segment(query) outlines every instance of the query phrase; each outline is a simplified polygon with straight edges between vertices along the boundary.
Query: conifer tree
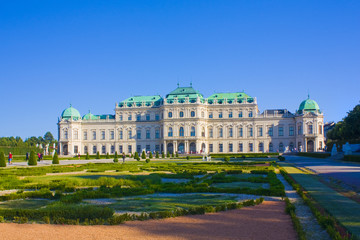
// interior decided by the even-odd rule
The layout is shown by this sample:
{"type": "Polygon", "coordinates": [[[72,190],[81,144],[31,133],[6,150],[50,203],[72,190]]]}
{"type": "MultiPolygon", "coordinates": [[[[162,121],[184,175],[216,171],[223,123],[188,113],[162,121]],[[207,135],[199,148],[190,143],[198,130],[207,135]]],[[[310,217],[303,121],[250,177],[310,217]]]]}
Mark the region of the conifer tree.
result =
{"type": "Polygon", "coordinates": [[[55,151],[52,162],[52,164],[59,164],[59,160],[57,152],[55,151]]]}
{"type": "Polygon", "coordinates": [[[6,167],[6,163],[5,156],[3,152],[0,152],[0,167],[6,167]]]}
{"type": "Polygon", "coordinates": [[[159,157],[159,153],[160,152],[156,151],[156,156],[154,157],[158,159],[159,157]]]}
{"type": "Polygon", "coordinates": [[[162,154],[162,158],[165,158],[165,155],[163,151],[162,154]]]}
{"type": "Polygon", "coordinates": [[[96,158],[96,159],[100,159],[100,155],[99,151],[97,151],[96,158]]]}
{"type": "Polygon", "coordinates": [[[137,160],[139,157],[138,152],[135,152],[134,156],[134,160],[135,158],[137,160]]]}
{"type": "Polygon", "coordinates": [[[146,159],[146,155],[145,151],[142,151],[141,159],[142,157],[142,159],[146,159]]]}
{"type": "Polygon", "coordinates": [[[30,153],[30,157],[28,163],[28,165],[32,166],[36,166],[37,164],[36,156],[34,151],[31,151],[30,153]]]}
{"type": "Polygon", "coordinates": [[[153,158],[152,152],[150,150],[149,157],[150,159],[153,158]]]}
{"type": "Polygon", "coordinates": [[[88,160],[90,159],[89,153],[87,151],[85,159],[88,160]]]}
{"type": "Polygon", "coordinates": [[[107,151],[106,158],[107,159],[111,158],[110,157],[108,152],[107,151]]]}
{"type": "Polygon", "coordinates": [[[117,151],[115,151],[114,158],[114,160],[113,160],[115,163],[118,162],[118,156],[117,151]]]}

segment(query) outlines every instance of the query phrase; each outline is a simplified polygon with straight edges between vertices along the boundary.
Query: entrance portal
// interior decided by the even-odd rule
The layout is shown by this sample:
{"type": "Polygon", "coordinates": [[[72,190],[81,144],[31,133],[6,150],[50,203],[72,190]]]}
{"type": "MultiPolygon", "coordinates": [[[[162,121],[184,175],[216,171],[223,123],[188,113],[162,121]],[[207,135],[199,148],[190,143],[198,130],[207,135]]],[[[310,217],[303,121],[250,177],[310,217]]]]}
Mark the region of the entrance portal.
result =
{"type": "Polygon", "coordinates": [[[190,142],[190,153],[196,153],[196,145],[193,141],[191,144],[190,142]]]}
{"type": "Polygon", "coordinates": [[[307,152],[314,152],[314,141],[310,140],[307,142],[307,152]]]}
{"type": "Polygon", "coordinates": [[[180,153],[184,153],[184,143],[179,143],[178,148],[178,152],[180,153]]]}
{"type": "Polygon", "coordinates": [[[66,144],[64,145],[63,146],[63,155],[68,155],[68,145],[66,144]]]}
{"type": "Polygon", "coordinates": [[[171,154],[173,153],[173,144],[172,143],[168,143],[167,146],[167,152],[171,154]]]}

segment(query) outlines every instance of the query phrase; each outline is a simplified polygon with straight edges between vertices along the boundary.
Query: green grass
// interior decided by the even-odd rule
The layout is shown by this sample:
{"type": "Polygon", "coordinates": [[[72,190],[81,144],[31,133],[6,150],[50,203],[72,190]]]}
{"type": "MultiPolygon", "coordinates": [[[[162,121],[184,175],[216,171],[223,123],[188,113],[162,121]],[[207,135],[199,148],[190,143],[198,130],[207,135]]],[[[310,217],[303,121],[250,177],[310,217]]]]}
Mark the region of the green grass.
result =
{"type": "Polygon", "coordinates": [[[345,227],[352,233],[360,237],[360,206],[359,204],[340,194],[319,181],[313,176],[310,174],[306,174],[298,169],[290,165],[285,163],[281,163],[281,165],[294,179],[300,185],[325,209],[341,223],[345,227]]]}
{"type": "Polygon", "coordinates": [[[263,188],[269,189],[269,184],[260,183],[244,182],[233,182],[229,183],[216,183],[211,185],[211,186],[219,188],[250,188],[254,189],[263,188]]]}
{"type": "Polygon", "coordinates": [[[51,201],[43,199],[21,199],[17,200],[13,200],[4,202],[0,204],[0,208],[11,209],[15,209],[13,208],[20,209],[37,209],[45,206],[51,202],[51,201]]]}

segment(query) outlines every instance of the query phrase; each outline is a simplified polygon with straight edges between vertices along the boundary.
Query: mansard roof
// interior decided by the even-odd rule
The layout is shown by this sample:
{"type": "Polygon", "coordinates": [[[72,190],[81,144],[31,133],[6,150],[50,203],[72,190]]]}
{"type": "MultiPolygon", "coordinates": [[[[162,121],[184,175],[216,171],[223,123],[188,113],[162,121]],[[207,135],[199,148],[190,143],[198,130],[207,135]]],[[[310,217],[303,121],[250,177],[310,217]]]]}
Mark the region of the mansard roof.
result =
{"type": "Polygon", "coordinates": [[[135,106],[140,106],[144,103],[147,107],[148,106],[152,105],[152,102],[155,106],[159,106],[163,101],[163,98],[159,95],[152,95],[150,96],[136,96],[130,97],[119,103],[120,108],[121,107],[125,105],[130,106],[128,107],[135,106]]]}
{"type": "Polygon", "coordinates": [[[215,93],[208,97],[207,99],[209,103],[211,103],[215,100],[219,101],[217,102],[226,101],[235,101],[235,99],[240,103],[244,101],[246,99],[249,104],[255,100],[250,96],[247,94],[243,92],[235,92],[233,93],[215,93]]]}

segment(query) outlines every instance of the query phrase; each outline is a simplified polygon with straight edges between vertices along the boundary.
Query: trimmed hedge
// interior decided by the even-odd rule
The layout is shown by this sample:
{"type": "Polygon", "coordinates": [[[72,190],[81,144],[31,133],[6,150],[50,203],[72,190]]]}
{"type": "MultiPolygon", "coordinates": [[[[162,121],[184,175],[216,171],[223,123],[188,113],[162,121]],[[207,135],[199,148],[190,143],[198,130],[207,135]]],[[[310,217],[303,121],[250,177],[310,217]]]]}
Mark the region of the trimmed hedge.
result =
{"type": "Polygon", "coordinates": [[[43,151],[39,148],[33,147],[16,147],[4,146],[0,146],[0,152],[8,153],[10,152],[14,155],[24,155],[28,152],[34,151],[35,152],[41,152],[43,151]]]}
{"type": "Polygon", "coordinates": [[[343,160],[345,161],[360,162],[360,155],[345,155],[343,160]]]}
{"type": "Polygon", "coordinates": [[[318,153],[314,152],[316,153],[304,152],[300,152],[296,154],[299,156],[309,157],[320,158],[326,158],[331,156],[331,154],[329,153],[320,153],[320,152],[318,153]]]}
{"type": "Polygon", "coordinates": [[[268,156],[275,157],[279,155],[279,153],[248,153],[240,154],[242,153],[230,154],[226,153],[222,154],[217,153],[215,154],[210,154],[211,157],[216,158],[224,158],[226,156],[233,158],[242,158],[246,157],[261,158],[267,158],[268,156]]]}

